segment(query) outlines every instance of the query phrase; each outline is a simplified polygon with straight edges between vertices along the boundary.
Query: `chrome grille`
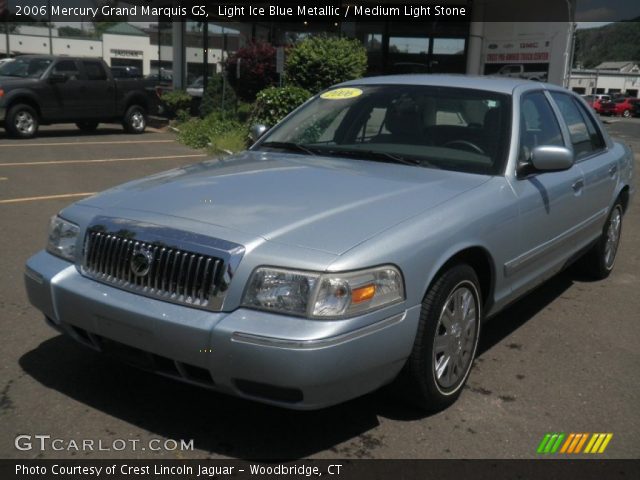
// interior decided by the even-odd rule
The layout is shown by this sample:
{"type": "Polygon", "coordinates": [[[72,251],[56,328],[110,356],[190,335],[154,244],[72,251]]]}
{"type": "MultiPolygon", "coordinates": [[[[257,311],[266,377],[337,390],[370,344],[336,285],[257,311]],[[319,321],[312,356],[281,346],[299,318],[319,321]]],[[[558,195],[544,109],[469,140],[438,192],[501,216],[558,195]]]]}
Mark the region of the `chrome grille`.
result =
{"type": "Polygon", "coordinates": [[[83,273],[99,281],[141,294],[195,307],[208,308],[211,298],[223,287],[224,261],[216,257],[164,245],[160,242],[146,242],[107,232],[89,230],[86,237],[84,252],[83,273]]]}

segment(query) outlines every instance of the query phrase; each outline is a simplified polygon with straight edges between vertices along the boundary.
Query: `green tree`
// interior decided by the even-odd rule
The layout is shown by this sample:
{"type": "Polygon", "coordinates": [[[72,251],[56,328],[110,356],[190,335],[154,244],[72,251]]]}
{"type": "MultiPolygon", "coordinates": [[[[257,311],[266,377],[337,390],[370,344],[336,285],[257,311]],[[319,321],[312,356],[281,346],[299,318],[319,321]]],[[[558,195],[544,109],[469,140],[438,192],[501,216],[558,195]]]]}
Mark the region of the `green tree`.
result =
{"type": "Polygon", "coordinates": [[[285,77],[288,84],[298,86],[315,93],[337,83],[362,77],[365,73],[367,68],[367,57],[366,50],[359,40],[337,37],[318,36],[305,39],[293,47],[288,53],[285,68],[285,77]]]}

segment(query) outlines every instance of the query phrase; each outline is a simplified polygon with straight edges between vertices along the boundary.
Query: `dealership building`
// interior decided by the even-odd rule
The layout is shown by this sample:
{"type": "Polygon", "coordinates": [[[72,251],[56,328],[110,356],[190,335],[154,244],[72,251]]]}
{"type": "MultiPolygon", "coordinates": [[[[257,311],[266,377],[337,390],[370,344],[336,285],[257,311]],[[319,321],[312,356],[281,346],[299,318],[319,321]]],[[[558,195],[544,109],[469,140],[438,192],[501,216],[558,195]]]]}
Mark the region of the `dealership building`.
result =
{"type": "MultiPolygon", "coordinates": [[[[175,87],[183,87],[206,71],[210,73],[220,71],[225,58],[244,44],[266,41],[278,46],[287,46],[313,34],[335,34],[359,39],[368,50],[368,75],[399,73],[443,73],[498,74],[527,77],[568,86],[572,60],[575,7],[576,0],[540,0],[533,6],[510,0],[442,0],[439,5],[464,6],[472,13],[466,21],[407,21],[393,16],[380,21],[353,22],[325,21],[319,16],[317,21],[239,21],[219,16],[219,11],[211,4],[206,26],[196,18],[173,22],[157,21],[149,26],[141,22],[119,23],[106,30],[100,38],[65,37],[63,28],[17,27],[10,34],[0,35],[0,55],[43,53],[101,57],[111,66],[136,65],[146,76],[163,70],[171,73],[175,87]],[[540,10],[555,21],[526,21],[539,15],[540,10]],[[522,18],[523,22],[513,22],[513,18],[522,18]]],[[[172,6],[172,0],[153,0],[150,4],[158,6],[172,6]]],[[[385,1],[385,6],[401,2],[385,1]]],[[[364,5],[377,2],[361,1],[364,5]]]]}

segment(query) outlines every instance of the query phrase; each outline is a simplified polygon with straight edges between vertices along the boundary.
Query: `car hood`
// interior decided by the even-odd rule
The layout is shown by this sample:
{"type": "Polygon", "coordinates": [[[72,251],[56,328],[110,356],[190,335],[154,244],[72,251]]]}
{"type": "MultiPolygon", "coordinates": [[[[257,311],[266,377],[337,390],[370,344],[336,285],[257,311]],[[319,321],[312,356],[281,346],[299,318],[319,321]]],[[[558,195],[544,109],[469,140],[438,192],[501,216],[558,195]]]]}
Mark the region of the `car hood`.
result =
{"type": "Polygon", "coordinates": [[[173,170],[116,187],[79,203],[103,209],[107,216],[109,208],[126,209],[165,215],[211,224],[246,233],[272,241],[338,254],[405,220],[482,184],[491,177],[435,169],[358,160],[288,154],[247,152],[221,161],[208,161],[173,170]]]}

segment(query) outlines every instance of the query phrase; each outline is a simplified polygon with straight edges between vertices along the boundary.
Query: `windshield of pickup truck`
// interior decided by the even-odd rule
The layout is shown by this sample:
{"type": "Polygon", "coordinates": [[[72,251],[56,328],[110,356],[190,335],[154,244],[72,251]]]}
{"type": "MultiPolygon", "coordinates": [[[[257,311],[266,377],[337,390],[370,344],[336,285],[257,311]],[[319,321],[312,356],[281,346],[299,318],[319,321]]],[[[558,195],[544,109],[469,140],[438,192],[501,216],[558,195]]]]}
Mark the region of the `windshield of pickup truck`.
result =
{"type": "Polygon", "coordinates": [[[24,78],[40,78],[44,73],[52,61],[51,59],[41,58],[16,58],[14,61],[3,64],[0,68],[0,76],[24,78]]]}
{"type": "Polygon", "coordinates": [[[262,138],[252,149],[283,151],[309,155],[332,156],[361,160],[379,161],[426,167],[493,175],[501,173],[507,155],[510,126],[510,95],[493,92],[461,88],[411,85],[365,85],[331,89],[313,98],[262,138]]]}

